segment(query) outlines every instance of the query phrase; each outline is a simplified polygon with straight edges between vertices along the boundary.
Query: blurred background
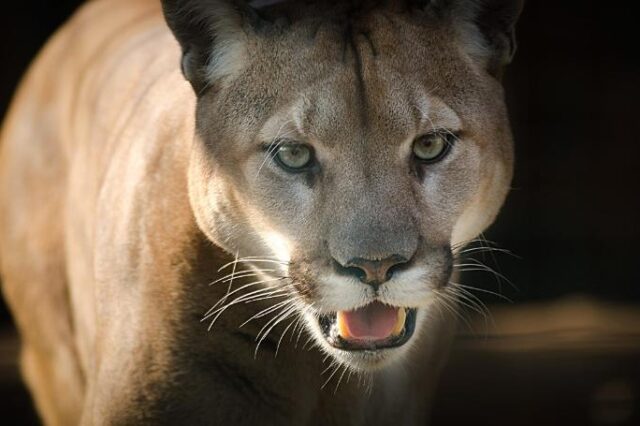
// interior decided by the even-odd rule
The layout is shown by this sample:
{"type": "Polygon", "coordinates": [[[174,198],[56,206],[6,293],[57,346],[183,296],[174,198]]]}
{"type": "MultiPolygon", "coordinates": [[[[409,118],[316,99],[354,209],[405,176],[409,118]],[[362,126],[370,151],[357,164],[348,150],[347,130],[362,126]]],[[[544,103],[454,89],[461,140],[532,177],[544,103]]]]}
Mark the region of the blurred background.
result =
{"type": "MultiPolygon", "coordinates": [[[[484,236],[484,244],[514,253],[475,254],[474,258],[506,277],[512,284],[490,272],[470,272],[464,278],[464,283],[479,288],[473,293],[490,308],[491,316],[477,315],[469,309],[445,371],[434,410],[434,424],[521,425],[640,425],[640,262],[634,250],[640,236],[640,195],[638,190],[640,161],[640,107],[640,58],[636,45],[636,16],[617,2],[608,5],[594,0],[553,2],[528,1],[518,27],[519,51],[504,80],[516,143],[516,171],[510,195],[496,224],[484,236]]],[[[0,118],[4,115],[19,78],[45,40],[81,2],[70,0],[24,0],[3,4],[3,21],[0,30],[0,118]]],[[[17,342],[7,307],[0,304],[0,410],[3,424],[37,424],[29,399],[20,382],[16,367],[17,342]]]]}

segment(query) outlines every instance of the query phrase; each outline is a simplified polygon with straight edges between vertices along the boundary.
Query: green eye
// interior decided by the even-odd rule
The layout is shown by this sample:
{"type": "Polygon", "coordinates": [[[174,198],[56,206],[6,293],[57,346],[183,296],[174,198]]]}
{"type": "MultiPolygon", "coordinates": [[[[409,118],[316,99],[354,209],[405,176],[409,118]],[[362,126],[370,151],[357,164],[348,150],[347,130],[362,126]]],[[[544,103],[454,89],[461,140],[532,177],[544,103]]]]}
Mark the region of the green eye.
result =
{"type": "Polygon", "coordinates": [[[313,159],[313,153],[311,148],[307,145],[296,143],[286,143],[277,148],[275,155],[276,162],[288,171],[301,171],[309,166],[313,159]]]}
{"type": "Polygon", "coordinates": [[[418,137],[414,140],[413,147],[413,153],[417,159],[423,162],[432,163],[439,161],[447,154],[452,144],[450,141],[449,134],[442,132],[433,132],[418,137]]]}

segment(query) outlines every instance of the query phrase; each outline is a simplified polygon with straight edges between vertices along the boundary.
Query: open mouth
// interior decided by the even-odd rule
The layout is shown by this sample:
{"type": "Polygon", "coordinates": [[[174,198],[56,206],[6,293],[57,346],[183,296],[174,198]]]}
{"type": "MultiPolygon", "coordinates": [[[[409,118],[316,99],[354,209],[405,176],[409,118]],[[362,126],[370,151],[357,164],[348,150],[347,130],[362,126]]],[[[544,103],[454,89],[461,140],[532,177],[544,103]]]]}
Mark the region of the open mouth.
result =
{"type": "Polygon", "coordinates": [[[416,309],[390,306],[379,302],[373,302],[365,306],[351,311],[340,311],[333,314],[319,316],[319,324],[325,338],[330,345],[338,349],[353,351],[376,350],[401,346],[409,340],[414,333],[416,318],[416,309]]]}

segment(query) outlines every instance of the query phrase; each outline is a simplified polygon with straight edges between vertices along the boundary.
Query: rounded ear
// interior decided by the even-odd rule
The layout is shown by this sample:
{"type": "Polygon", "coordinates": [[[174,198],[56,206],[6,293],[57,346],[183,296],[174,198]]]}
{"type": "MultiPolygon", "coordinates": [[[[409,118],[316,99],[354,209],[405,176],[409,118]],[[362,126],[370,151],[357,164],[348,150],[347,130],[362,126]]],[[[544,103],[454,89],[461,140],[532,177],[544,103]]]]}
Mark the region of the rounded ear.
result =
{"type": "Polygon", "coordinates": [[[511,62],[516,51],[515,25],[522,11],[524,4],[524,0],[485,0],[480,3],[476,20],[478,27],[485,37],[489,46],[495,53],[495,61],[497,62],[494,66],[503,66],[511,62]]]}
{"type": "Polygon", "coordinates": [[[500,77],[504,66],[510,63],[516,51],[515,25],[520,15],[524,5],[524,0],[431,0],[433,4],[444,3],[451,3],[454,16],[462,29],[462,41],[470,55],[483,61],[488,71],[496,77],[500,77]]]}
{"type": "Polygon", "coordinates": [[[165,20],[181,46],[183,54],[181,67],[186,79],[191,83],[196,93],[200,93],[218,80],[239,71],[245,62],[247,30],[259,24],[260,19],[257,13],[247,2],[230,0],[162,0],[162,4],[165,20]]]}

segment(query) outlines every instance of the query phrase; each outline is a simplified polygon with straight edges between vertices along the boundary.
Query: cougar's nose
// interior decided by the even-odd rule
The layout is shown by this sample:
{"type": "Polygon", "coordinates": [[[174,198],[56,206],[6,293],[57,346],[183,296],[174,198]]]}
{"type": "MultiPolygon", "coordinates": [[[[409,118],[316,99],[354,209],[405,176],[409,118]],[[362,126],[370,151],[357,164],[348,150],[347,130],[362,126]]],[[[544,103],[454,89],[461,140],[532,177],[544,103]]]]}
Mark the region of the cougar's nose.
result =
{"type": "Polygon", "coordinates": [[[354,276],[364,283],[372,286],[377,289],[383,283],[389,280],[392,276],[394,272],[399,266],[408,262],[408,259],[399,255],[393,255],[381,260],[374,260],[359,258],[354,258],[342,265],[337,261],[335,262],[338,272],[344,275],[349,275],[354,276]]]}

